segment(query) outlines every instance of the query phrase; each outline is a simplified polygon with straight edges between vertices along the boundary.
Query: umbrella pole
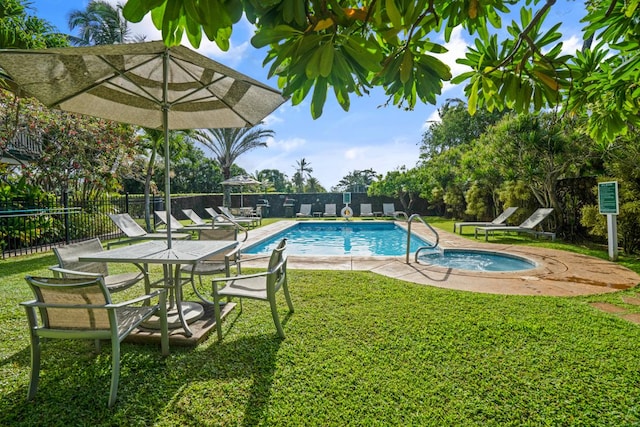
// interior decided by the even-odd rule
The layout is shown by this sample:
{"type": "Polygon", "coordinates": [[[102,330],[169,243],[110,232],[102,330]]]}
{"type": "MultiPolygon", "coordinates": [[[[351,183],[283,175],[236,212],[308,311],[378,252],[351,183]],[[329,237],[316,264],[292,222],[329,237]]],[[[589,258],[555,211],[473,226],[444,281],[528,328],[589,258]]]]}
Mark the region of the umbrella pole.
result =
{"type": "Polygon", "coordinates": [[[164,146],[165,168],[165,207],[167,219],[167,248],[172,249],[171,208],[170,183],[170,160],[169,137],[169,133],[168,116],[169,112],[168,97],[168,70],[169,52],[166,48],[163,57],[163,95],[162,116],[164,135],[164,146]]]}

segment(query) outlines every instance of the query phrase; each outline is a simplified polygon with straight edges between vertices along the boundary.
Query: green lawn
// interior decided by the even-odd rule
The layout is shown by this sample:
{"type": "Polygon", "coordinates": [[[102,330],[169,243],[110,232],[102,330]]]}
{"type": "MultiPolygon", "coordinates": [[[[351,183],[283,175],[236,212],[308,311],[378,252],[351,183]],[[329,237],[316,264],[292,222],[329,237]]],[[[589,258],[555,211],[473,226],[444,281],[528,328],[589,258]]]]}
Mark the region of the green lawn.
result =
{"type": "MultiPolygon", "coordinates": [[[[32,298],[23,278],[25,274],[48,274],[47,267],[55,263],[53,254],[47,253],[0,261],[0,327],[3,333],[0,343],[0,425],[134,425],[141,426],[262,425],[323,426],[551,425],[621,426],[640,425],[640,326],[591,308],[589,301],[620,302],[623,295],[639,296],[636,290],[582,298],[526,297],[477,294],[422,286],[363,272],[290,270],[290,287],[296,312],[283,318],[287,340],[279,341],[266,304],[245,302],[243,313],[236,309],[224,323],[225,339],[219,344],[214,335],[196,348],[172,347],[170,357],[163,359],[157,346],[123,344],[119,401],[113,409],[106,409],[111,366],[108,346],[96,357],[91,342],[53,341],[45,343],[40,387],[33,403],[25,400],[29,374],[29,348],[25,315],[18,302],[32,298]]],[[[507,236],[511,243],[540,245],[575,250],[607,258],[604,250],[507,236]]],[[[622,261],[638,272],[640,263],[632,257],[622,261]]],[[[287,313],[283,295],[279,295],[281,314],[287,313]]],[[[451,222],[431,221],[446,230],[451,222]]]]}

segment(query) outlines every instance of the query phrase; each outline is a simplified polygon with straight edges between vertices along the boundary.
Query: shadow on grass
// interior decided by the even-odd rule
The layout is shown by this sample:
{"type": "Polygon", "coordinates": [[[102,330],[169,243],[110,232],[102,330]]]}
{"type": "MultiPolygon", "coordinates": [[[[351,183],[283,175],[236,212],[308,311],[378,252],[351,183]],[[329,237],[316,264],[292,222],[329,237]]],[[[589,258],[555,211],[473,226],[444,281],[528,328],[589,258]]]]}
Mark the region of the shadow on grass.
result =
{"type": "MultiPolygon", "coordinates": [[[[34,401],[26,401],[29,378],[25,375],[24,382],[15,391],[4,393],[0,403],[0,425],[121,425],[151,425],[158,421],[159,414],[182,416],[181,412],[192,412],[196,418],[201,407],[189,408],[190,396],[184,392],[195,384],[204,382],[213,399],[207,411],[216,412],[215,406],[224,404],[227,390],[235,388],[235,384],[251,384],[245,392],[246,405],[243,419],[246,426],[261,424],[266,415],[266,404],[269,400],[277,356],[281,341],[275,334],[249,336],[193,349],[173,347],[169,358],[163,358],[155,345],[122,344],[121,369],[117,403],[113,409],[107,408],[111,370],[110,344],[105,343],[100,353],[96,355],[92,343],[81,341],[44,342],[39,386],[34,401]]],[[[29,364],[29,347],[1,362],[29,364]]],[[[219,413],[224,414],[224,408],[220,408],[219,413]]]]}

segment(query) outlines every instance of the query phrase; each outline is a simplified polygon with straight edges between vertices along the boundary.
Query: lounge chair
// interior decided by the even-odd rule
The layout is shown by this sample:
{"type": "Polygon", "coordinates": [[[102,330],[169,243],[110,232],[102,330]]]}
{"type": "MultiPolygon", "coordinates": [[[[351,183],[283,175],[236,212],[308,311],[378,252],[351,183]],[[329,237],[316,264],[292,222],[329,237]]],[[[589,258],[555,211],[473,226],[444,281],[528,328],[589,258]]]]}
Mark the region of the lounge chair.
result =
{"type": "MultiPolygon", "coordinates": [[[[115,242],[110,242],[106,245],[108,250],[113,244],[120,243],[129,243],[133,241],[146,240],[167,240],[167,234],[163,232],[153,233],[147,233],[127,212],[122,214],[109,214],[109,216],[114,223],[127,237],[127,239],[122,239],[115,242]]],[[[172,239],[179,240],[190,239],[191,235],[187,233],[172,233],[172,239]]]]}
{"type": "Polygon", "coordinates": [[[184,225],[172,215],[167,221],[167,211],[155,211],[156,215],[160,221],[161,224],[165,224],[166,227],[170,222],[172,231],[196,231],[208,229],[214,228],[212,224],[198,225],[196,224],[184,225]]]}
{"type": "MultiPolygon", "coordinates": [[[[141,324],[155,314],[159,312],[162,354],[166,356],[169,352],[169,346],[167,317],[166,290],[162,289],[126,302],[112,303],[110,293],[101,277],[71,279],[67,278],[44,278],[27,276],[26,280],[33,292],[35,299],[20,304],[25,307],[29,325],[31,344],[31,373],[27,396],[30,401],[35,395],[39,380],[41,352],[41,338],[49,339],[91,339],[95,341],[96,351],[100,351],[100,340],[110,340],[112,372],[108,406],[112,407],[116,401],[120,370],[120,342],[141,324]],[[152,305],[149,300],[157,298],[158,302],[152,305]]],[[[54,376],[48,381],[53,390],[61,386],[54,376]]]]}
{"type": "Polygon", "coordinates": [[[374,214],[372,210],[372,205],[370,204],[360,204],[360,217],[374,217],[374,214]]]}
{"type": "Polygon", "coordinates": [[[495,233],[497,231],[505,232],[528,233],[534,235],[535,237],[544,236],[549,236],[553,240],[555,240],[555,233],[550,232],[536,231],[535,228],[550,215],[554,208],[539,208],[528,218],[518,226],[503,226],[481,227],[476,227],[475,232],[475,239],[478,235],[478,231],[483,231],[485,236],[485,240],[488,241],[488,236],[495,233]]]}
{"type": "Polygon", "coordinates": [[[190,209],[182,209],[182,211],[192,223],[195,226],[204,226],[211,225],[211,223],[208,223],[195,212],[194,210],[190,209]]]}
{"type": "Polygon", "coordinates": [[[235,222],[243,225],[247,225],[251,227],[255,227],[261,224],[261,217],[254,217],[236,216],[231,212],[229,208],[222,206],[217,206],[222,215],[235,222]]]}
{"type": "Polygon", "coordinates": [[[311,208],[312,210],[312,204],[301,204],[300,207],[299,212],[295,214],[297,218],[304,217],[311,217],[312,215],[311,208]]]}
{"type": "Polygon", "coordinates": [[[383,216],[390,217],[397,219],[401,216],[405,218],[403,219],[408,219],[408,215],[403,211],[399,211],[395,209],[395,204],[393,203],[383,203],[383,216]]]}
{"type": "Polygon", "coordinates": [[[231,221],[228,217],[216,211],[210,207],[206,207],[205,211],[212,219],[212,224],[213,228],[224,227],[239,227],[250,226],[252,222],[244,221],[242,225],[238,222],[231,221]]]}
{"type": "Polygon", "coordinates": [[[97,277],[102,277],[108,290],[114,292],[125,290],[143,280],[146,293],[149,293],[150,287],[149,277],[146,269],[140,264],[134,264],[139,271],[116,274],[109,274],[108,266],[106,262],[80,262],[79,257],[86,254],[99,252],[103,251],[103,246],[98,238],[53,248],[53,250],[58,260],[58,264],[49,268],[57,278],[83,278],[87,280],[97,277]]]}
{"type": "Polygon", "coordinates": [[[336,204],[325,204],[325,210],[323,214],[324,217],[337,217],[336,208],[336,204]]]}
{"type": "Polygon", "coordinates": [[[218,339],[222,339],[220,298],[240,297],[240,309],[242,310],[242,299],[246,298],[264,301],[269,301],[272,317],[279,336],[284,339],[285,335],[279,319],[276,303],[276,293],[282,287],[290,313],[294,311],[287,284],[287,258],[285,254],[286,244],[286,239],[282,239],[278,245],[271,253],[267,270],[261,273],[222,278],[215,278],[211,281],[213,285],[214,309],[218,339]]]}
{"type": "Polygon", "coordinates": [[[456,232],[456,228],[458,228],[459,234],[462,234],[462,228],[465,226],[488,227],[495,226],[504,226],[506,221],[519,207],[509,207],[493,220],[490,222],[460,222],[454,223],[454,233],[456,232]]]}

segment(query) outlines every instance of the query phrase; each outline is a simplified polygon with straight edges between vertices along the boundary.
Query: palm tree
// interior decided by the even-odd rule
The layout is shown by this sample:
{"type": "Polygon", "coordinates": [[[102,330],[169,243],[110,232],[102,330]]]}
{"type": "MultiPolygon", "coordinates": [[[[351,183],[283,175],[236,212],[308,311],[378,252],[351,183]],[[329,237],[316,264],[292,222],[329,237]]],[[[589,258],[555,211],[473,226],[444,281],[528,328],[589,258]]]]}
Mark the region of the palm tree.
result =
{"type": "Polygon", "coordinates": [[[132,36],[128,23],[122,16],[122,5],[113,6],[108,2],[104,0],[93,0],[88,5],[85,10],[74,10],[69,14],[68,23],[70,29],[73,30],[79,28],[79,37],[70,36],[70,42],[75,45],[82,46],[97,45],[118,44],[127,43],[133,41],[142,41],[144,37],[136,36],[132,36]]]}
{"type": "MultiPolygon", "coordinates": [[[[198,136],[198,140],[211,150],[214,155],[214,160],[218,162],[225,180],[231,178],[231,168],[240,155],[259,147],[267,147],[266,138],[274,137],[275,133],[272,129],[254,128],[234,128],[204,129],[199,132],[198,136]]],[[[230,206],[230,190],[229,186],[224,186],[224,206],[230,206]]]]}
{"type": "Polygon", "coordinates": [[[303,159],[296,161],[296,172],[293,177],[293,181],[298,193],[304,192],[305,173],[307,178],[311,178],[311,174],[313,171],[309,162],[307,162],[305,158],[301,158],[303,159]]]}

